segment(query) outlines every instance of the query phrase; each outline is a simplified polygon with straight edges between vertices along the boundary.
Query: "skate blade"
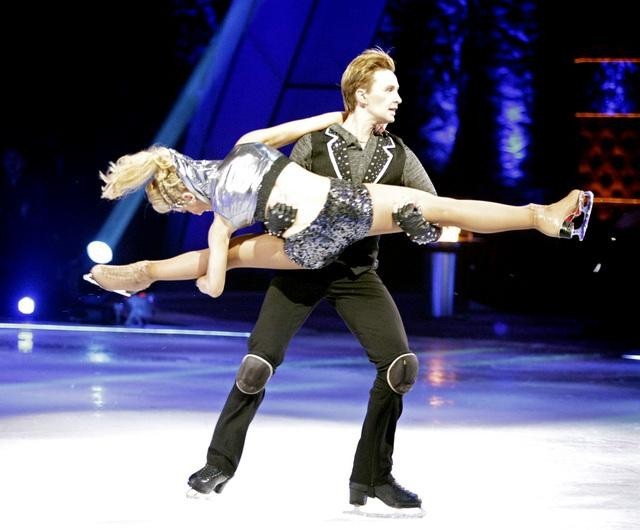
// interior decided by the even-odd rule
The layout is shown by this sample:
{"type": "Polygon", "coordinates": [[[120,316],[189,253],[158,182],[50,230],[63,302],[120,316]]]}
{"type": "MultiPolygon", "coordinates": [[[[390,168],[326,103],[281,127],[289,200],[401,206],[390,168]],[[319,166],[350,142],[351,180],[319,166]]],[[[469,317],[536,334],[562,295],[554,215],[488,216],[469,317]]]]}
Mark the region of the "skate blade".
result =
{"type": "Polygon", "coordinates": [[[132,293],[128,291],[124,290],[111,290],[105,289],[94,279],[90,273],[88,273],[83,275],[83,279],[88,282],[106,291],[115,293],[126,297],[130,297],[132,293]]]}
{"type": "Polygon", "coordinates": [[[577,234],[579,241],[583,241],[586,233],[590,218],[594,200],[594,195],[592,191],[587,191],[582,193],[581,198],[580,208],[580,212],[582,215],[582,221],[579,227],[573,229],[571,237],[577,234]]]}
{"type": "Polygon", "coordinates": [[[425,510],[421,508],[398,508],[390,507],[381,502],[375,503],[370,502],[365,506],[351,505],[350,509],[343,511],[344,514],[362,517],[393,519],[406,519],[423,518],[426,514],[425,510]]]}
{"type": "Polygon", "coordinates": [[[214,497],[214,495],[210,494],[204,494],[197,491],[191,488],[188,488],[185,495],[188,499],[196,500],[201,501],[211,501],[214,497]]]}

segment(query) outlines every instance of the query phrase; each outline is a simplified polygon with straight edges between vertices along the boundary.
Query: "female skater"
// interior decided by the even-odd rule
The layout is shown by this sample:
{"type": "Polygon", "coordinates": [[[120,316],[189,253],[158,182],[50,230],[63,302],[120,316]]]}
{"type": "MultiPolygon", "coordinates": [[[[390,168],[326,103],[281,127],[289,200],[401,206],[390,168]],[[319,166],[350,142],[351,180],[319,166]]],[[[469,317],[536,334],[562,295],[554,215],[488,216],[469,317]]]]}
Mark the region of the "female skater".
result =
{"type": "MultiPolygon", "coordinates": [[[[511,206],[493,202],[446,198],[409,188],[379,184],[355,184],[314,174],[292,162],[275,148],[288,144],[310,131],[319,130],[342,120],[342,114],[337,111],[250,132],[242,136],[223,161],[194,160],[170,148],[157,146],[117,159],[101,177],[105,184],[102,190],[102,198],[117,199],[144,186],[149,201],[155,210],[162,213],[173,211],[200,215],[209,210],[215,214],[208,236],[209,252],[187,253],[180,274],[169,279],[186,279],[197,277],[197,286],[203,293],[216,297],[223,293],[227,268],[244,267],[286,269],[304,268],[317,269],[329,264],[345,247],[367,236],[399,232],[398,212],[420,215],[425,221],[437,226],[453,225],[472,232],[487,233],[529,229],[535,229],[550,237],[584,238],[593,202],[593,193],[575,189],[558,202],[548,205],[511,206]],[[230,240],[234,231],[263,220],[272,236],[246,237],[230,240]],[[582,214],[582,221],[578,229],[574,225],[574,219],[582,214]]],[[[153,281],[148,275],[149,262],[140,262],[120,271],[115,267],[95,266],[90,277],[105,289],[140,290],[153,281]]]]}

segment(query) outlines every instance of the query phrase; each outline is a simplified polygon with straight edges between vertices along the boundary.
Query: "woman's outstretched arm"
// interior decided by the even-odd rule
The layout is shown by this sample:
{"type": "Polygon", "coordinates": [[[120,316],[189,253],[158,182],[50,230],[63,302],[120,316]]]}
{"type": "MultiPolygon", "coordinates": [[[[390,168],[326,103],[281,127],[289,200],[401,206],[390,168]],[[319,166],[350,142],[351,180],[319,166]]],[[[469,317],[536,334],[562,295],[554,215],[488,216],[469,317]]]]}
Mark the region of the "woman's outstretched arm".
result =
{"type": "Polygon", "coordinates": [[[252,268],[286,270],[301,269],[302,267],[291,261],[284,252],[284,241],[280,238],[265,234],[232,240],[231,247],[229,238],[233,229],[229,221],[217,214],[209,233],[209,244],[207,266],[205,273],[197,278],[197,285],[201,292],[213,297],[219,297],[224,290],[227,271],[236,268],[252,268]]]}
{"type": "Polygon", "coordinates": [[[206,269],[204,273],[197,278],[197,286],[202,293],[214,297],[220,296],[224,290],[227,271],[234,268],[296,269],[302,268],[291,261],[284,252],[282,239],[265,234],[258,236],[244,239],[230,247],[231,235],[234,229],[230,222],[222,216],[217,213],[209,231],[209,250],[206,269]]]}
{"type": "Polygon", "coordinates": [[[235,144],[258,142],[277,148],[293,143],[306,134],[315,131],[324,129],[334,124],[343,122],[343,112],[330,112],[310,117],[287,122],[270,127],[251,131],[243,135],[235,144]]]}
{"type": "Polygon", "coordinates": [[[216,213],[212,224],[209,229],[208,236],[209,256],[206,273],[198,278],[196,283],[199,290],[204,294],[214,297],[220,296],[224,290],[227,268],[227,259],[230,241],[234,228],[230,221],[220,214],[216,213]]]}

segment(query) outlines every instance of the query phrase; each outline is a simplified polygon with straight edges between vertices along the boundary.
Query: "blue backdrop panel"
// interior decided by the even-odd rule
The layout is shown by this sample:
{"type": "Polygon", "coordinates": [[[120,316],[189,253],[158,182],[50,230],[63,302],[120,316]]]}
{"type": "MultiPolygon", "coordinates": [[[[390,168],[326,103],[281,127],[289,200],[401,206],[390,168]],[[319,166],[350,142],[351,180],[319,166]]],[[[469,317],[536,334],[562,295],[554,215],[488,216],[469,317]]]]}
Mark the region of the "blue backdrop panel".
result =
{"type": "Polygon", "coordinates": [[[241,134],[253,128],[265,126],[275,104],[283,82],[286,78],[290,62],[305,24],[311,1],[281,0],[282,1],[259,0],[251,2],[253,8],[242,10],[247,19],[234,25],[240,34],[221,42],[219,53],[212,60],[229,61],[228,68],[211,79],[209,88],[203,91],[200,103],[190,125],[184,149],[191,157],[214,158],[222,157],[241,134]]]}
{"type": "Polygon", "coordinates": [[[376,0],[345,2],[337,0],[321,1],[315,3],[308,30],[300,43],[297,58],[289,80],[293,84],[311,84],[339,86],[341,74],[350,60],[366,48],[376,44],[373,39],[384,9],[386,1],[376,0]]]}
{"type": "Polygon", "coordinates": [[[344,107],[341,94],[338,88],[332,86],[324,89],[307,87],[289,88],[282,93],[279,107],[276,112],[274,118],[274,123],[277,123],[309,115],[314,112],[318,112],[343,110],[344,107]]]}

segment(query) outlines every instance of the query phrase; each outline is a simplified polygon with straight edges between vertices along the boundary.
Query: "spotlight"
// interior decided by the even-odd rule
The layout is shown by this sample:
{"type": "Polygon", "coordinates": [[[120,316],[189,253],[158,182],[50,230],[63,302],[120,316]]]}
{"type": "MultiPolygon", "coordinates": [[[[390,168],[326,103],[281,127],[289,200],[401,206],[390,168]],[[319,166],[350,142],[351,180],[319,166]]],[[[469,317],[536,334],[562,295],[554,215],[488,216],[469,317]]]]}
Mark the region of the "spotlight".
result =
{"type": "Polygon", "coordinates": [[[22,314],[26,315],[30,315],[34,313],[35,309],[35,301],[31,297],[25,296],[18,301],[18,311],[22,314]]]}
{"type": "Polygon", "coordinates": [[[87,245],[87,253],[89,257],[92,261],[96,263],[103,264],[111,262],[113,258],[113,253],[111,247],[105,242],[95,240],[97,241],[93,241],[87,245]]]}
{"type": "Polygon", "coordinates": [[[456,242],[460,241],[460,235],[461,229],[457,227],[453,226],[443,226],[441,235],[437,242],[437,243],[456,242]]]}

